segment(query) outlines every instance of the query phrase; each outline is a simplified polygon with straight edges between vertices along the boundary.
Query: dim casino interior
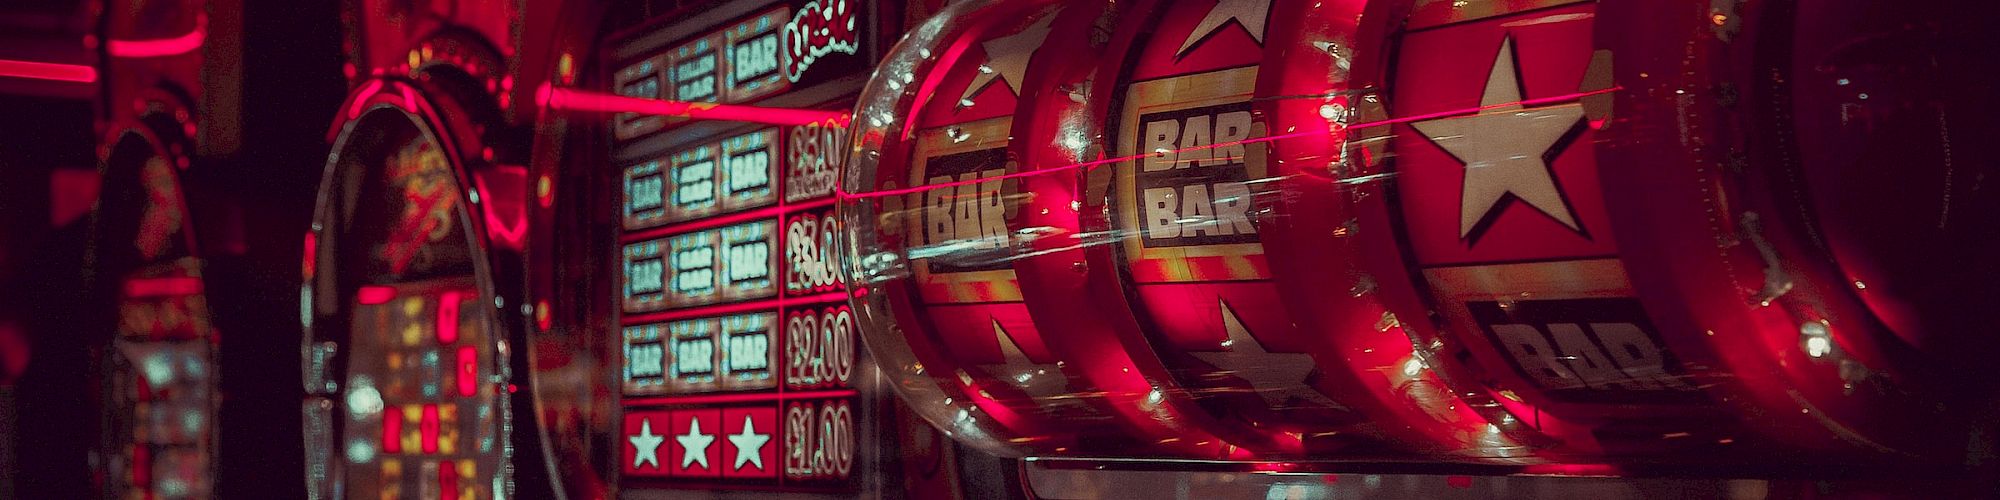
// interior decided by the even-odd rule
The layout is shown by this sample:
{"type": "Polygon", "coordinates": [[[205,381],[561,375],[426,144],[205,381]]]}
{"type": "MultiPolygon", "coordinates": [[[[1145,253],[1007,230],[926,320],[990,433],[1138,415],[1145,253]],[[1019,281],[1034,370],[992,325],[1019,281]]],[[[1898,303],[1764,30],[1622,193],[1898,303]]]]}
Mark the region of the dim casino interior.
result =
{"type": "Polygon", "coordinates": [[[0,499],[666,499],[2000,498],[1999,327],[1987,316],[2000,296],[2000,172],[2000,15],[1982,1],[1747,0],[14,0],[0,3],[0,499]]]}

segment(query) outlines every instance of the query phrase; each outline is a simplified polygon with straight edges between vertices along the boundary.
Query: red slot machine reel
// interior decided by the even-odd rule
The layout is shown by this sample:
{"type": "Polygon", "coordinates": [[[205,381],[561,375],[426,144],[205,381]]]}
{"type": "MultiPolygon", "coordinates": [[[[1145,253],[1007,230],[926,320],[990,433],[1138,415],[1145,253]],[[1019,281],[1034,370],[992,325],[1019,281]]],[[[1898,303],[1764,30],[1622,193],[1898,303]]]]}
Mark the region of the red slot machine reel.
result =
{"type": "MultiPolygon", "coordinates": [[[[1110,249],[1130,235],[1124,230],[1106,226],[1103,186],[1096,175],[1110,172],[1116,163],[1105,157],[1110,96],[1119,89],[1118,65],[1110,64],[1147,47],[1145,23],[1108,23],[1105,15],[1078,16],[1104,7],[1076,3],[1059,15],[1048,44],[1074,49],[1040,54],[1025,75],[1020,109],[1011,129],[1024,169],[1048,172],[1024,172],[1019,181],[1023,193],[1013,224],[1021,256],[1014,264],[1026,293],[1026,302],[1051,351],[1105,392],[1102,399],[1160,453],[1207,458],[1244,458],[1254,451],[1295,457],[1301,449],[1296,434],[1255,430],[1241,422],[1217,418],[1198,395],[1212,388],[1189,385],[1149,342],[1147,318],[1137,315],[1118,276],[1125,268],[1110,249]]],[[[1115,19],[1151,19],[1158,13],[1183,11],[1171,3],[1139,2],[1115,7],[1115,19]]]]}
{"type": "MultiPolygon", "coordinates": [[[[991,397],[976,400],[962,373],[978,369],[974,360],[960,360],[942,341],[932,319],[936,314],[919,289],[918,264],[908,254],[922,236],[909,229],[907,208],[906,195],[875,195],[900,189],[919,194],[924,190],[911,188],[909,159],[918,153],[916,111],[934,99],[946,99],[945,107],[961,100],[938,89],[944,79],[954,75],[968,87],[978,69],[965,53],[985,50],[977,40],[1024,28],[1018,23],[1001,27],[994,19],[1039,18],[1030,7],[1046,7],[1047,2],[983,6],[957,4],[918,26],[879,64],[879,75],[860,97],[852,135],[856,151],[850,158],[841,196],[843,223],[849,244],[844,256],[861,268],[847,280],[856,298],[853,312],[873,356],[896,383],[892,384],[917,414],[950,436],[991,453],[1014,456],[1029,453],[1037,441],[1037,423],[991,397]],[[974,417],[998,413],[994,418],[974,417]]],[[[1003,116],[990,105],[966,108],[987,116],[1003,116]]],[[[968,135],[960,133],[932,133],[946,141],[968,135]]],[[[962,306],[1010,313],[995,307],[962,306]]],[[[1017,314],[1009,314],[1008,323],[1018,323],[1017,314]]],[[[787,465],[804,469],[810,464],[787,465]]]]}
{"type": "MultiPolygon", "coordinates": [[[[1381,90],[1361,110],[1361,168],[1342,178],[1356,183],[1360,231],[1384,235],[1366,242],[1379,287],[1458,393],[1494,397],[1489,419],[1534,429],[1554,439],[1544,456],[1568,460],[1644,461],[1685,465],[1752,464],[1796,451],[1922,452],[1901,428],[1937,413],[1935,402],[1895,379],[1927,380],[1919,367],[1859,384],[1899,355],[1866,326],[1852,300],[1827,291],[1838,286],[1804,257],[1782,219],[1757,216],[1760,202],[1727,167],[1735,117],[1731,62],[1738,13],[1702,7],[1563,1],[1457,7],[1422,0],[1378,5],[1355,65],[1361,83],[1381,90]],[[1861,363],[1815,361],[1838,345],[1861,363]],[[1850,318],[1840,329],[1828,329],[1832,317],[1850,318]]],[[[1965,442],[1959,429],[1945,420],[1936,442],[1965,442]]]]}
{"type": "Polygon", "coordinates": [[[1022,2],[979,7],[954,6],[922,27],[891,56],[857,110],[856,155],[850,163],[844,209],[852,259],[860,271],[848,281],[858,288],[855,313],[875,356],[893,376],[916,412],[959,440],[1003,455],[1132,454],[1141,443],[1166,442],[1168,447],[1217,446],[1217,441],[1159,425],[1150,413],[1164,395],[1148,386],[1097,387],[1107,380],[1091,370],[1122,371],[1125,346],[1102,343],[1110,337],[1085,330],[1089,316],[1049,316],[1025,301],[1023,254],[1029,238],[1020,234],[1023,214],[1041,210],[1023,203],[1041,196],[1015,177],[1023,139],[1012,121],[1035,109],[1033,75],[1046,57],[1075,58],[1058,40],[1081,36],[1102,7],[1090,3],[1022,2]],[[1064,338],[1066,333],[1084,333],[1080,339],[1064,338]]]}
{"type": "Polygon", "coordinates": [[[1109,34],[1103,42],[1084,37],[1091,29],[1062,29],[1065,46],[1085,47],[1042,62],[1030,71],[1032,106],[1015,125],[1014,136],[1027,138],[1023,161],[1032,168],[1081,168],[1081,172],[1023,177],[1024,190],[1036,194],[1021,211],[1019,226],[1034,230],[1030,256],[1017,263],[1031,292],[1028,303],[1067,358],[1091,361],[1079,366],[1133,419],[1172,431],[1155,446],[1210,458],[1299,457],[1307,451],[1305,435],[1326,436],[1329,411],[1340,406],[1307,384],[1314,366],[1310,355],[1286,349],[1269,349],[1250,330],[1267,330],[1265,340],[1298,341],[1286,320],[1277,317],[1273,290],[1261,283],[1226,283],[1262,274],[1261,254],[1254,245],[1194,243],[1185,248],[1158,249],[1147,246],[1161,229],[1142,224],[1134,177],[1169,176],[1163,199],[1186,198],[1189,203],[1170,203],[1214,232],[1255,241],[1247,210],[1253,204],[1244,175],[1262,151],[1228,144],[1252,139],[1250,101],[1255,69],[1241,66],[1258,62],[1269,2],[1138,3],[1118,6],[1117,22],[1091,27],[1109,34]],[[1243,190],[1210,207],[1216,190],[1243,190]],[[1231,210],[1237,223],[1213,220],[1216,210],[1231,210]],[[1156,163],[1167,165],[1141,176],[1133,172],[1156,163]],[[1183,165],[1165,156],[1203,157],[1183,165]],[[1123,96],[1124,107],[1112,110],[1113,96],[1123,96]],[[1275,418],[1274,406],[1296,419],[1275,418]],[[1174,132],[1155,131],[1164,123],[1174,132]]]}
{"type": "Polygon", "coordinates": [[[1364,2],[1277,2],[1273,8],[1257,84],[1259,118],[1270,141],[1264,215],[1258,228],[1279,299],[1313,342],[1309,351],[1319,363],[1318,384],[1356,412],[1380,423],[1371,431],[1379,437],[1431,456],[1519,463],[1532,462],[1533,444],[1547,439],[1524,429],[1504,430],[1473,408],[1491,400],[1453,392],[1418,352],[1382,299],[1377,279],[1363,269],[1362,235],[1354,223],[1356,215],[1343,200],[1354,191],[1339,178],[1352,175],[1374,157],[1349,131],[1373,97],[1349,79],[1349,66],[1354,56],[1364,2]]]}
{"type": "Polygon", "coordinates": [[[1632,285],[1624,263],[1598,176],[1612,164],[1594,156],[1602,95],[1610,89],[1594,40],[1609,32],[1594,2],[1480,2],[1467,6],[1416,0],[1368,5],[1353,62],[1356,88],[1374,89],[1360,96],[1350,169],[1337,178],[1355,189],[1349,198],[1374,288],[1439,375],[1462,397],[1488,402],[1474,406],[1500,431],[1548,437],[1531,441],[1536,456],[1585,461],[1668,453],[1730,452],[1747,431],[1725,403],[1730,371],[1714,367],[1708,348],[1664,334],[1632,285]]]}
{"type": "Polygon", "coordinates": [[[1949,31],[1935,27],[1914,31],[1915,20],[1951,18],[1946,5],[1896,10],[1848,2],[1809,9],[1763,5],[1711,11],[1608,3],[1602,7],[1603,22],[1646,27],[1619,37],[1600,37],[1624,90],[1617,92],[1604,157],[1626,167],[1604,170],[1604,183],[1635,286],[1667,326],[1710,342],[1740,379],[1763,431],[1790,446],[1846,455],[1944,458],[1968,441],[1972,425],[1949,410],[1975,404],[1985,391],[1956,391],[1968,374],[1948,375],[1991,352],[1984,342],[1955,338],[1939,326],[1983,323],[1980,315],[1953,305],[1990,287],[1991,271],[1943,256],[1977,254],[1991,245],[1992,197],[1950,187],[1953,179],[1991,166],[1953,166],[1946,108],[1975,108],[1978,101],[1934,83],[1972,78],[1980,64],[1958,59],[1909,60],[1949,31]],[[1876,161],[1900,165],[1892,174],[1867,165],[1876,161]]]}

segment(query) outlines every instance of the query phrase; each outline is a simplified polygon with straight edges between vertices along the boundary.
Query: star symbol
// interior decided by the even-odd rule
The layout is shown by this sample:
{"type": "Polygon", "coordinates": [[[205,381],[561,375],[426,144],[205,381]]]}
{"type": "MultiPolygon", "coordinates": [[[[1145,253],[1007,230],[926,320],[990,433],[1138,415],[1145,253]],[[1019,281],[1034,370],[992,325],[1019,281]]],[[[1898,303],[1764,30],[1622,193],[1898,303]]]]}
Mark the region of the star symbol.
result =
{"type": "Polygon", "coordinates": [[[1018,33],[985,41],[982,46],[986,53],[988,62],[980,67],[980,71],[963,93],[960,100],[962,104],[988,87],[997,78],[1003,80],[1016,96],[1020,95],[1022,82],[1031,55],[1043,44],[1051,29],[1050,25],[1055,16],[1052,12],[1031,24],[1018,33]]]}
{"type": "Polygon", "coordinates": [[[687,434],[681,435],[675,437],[684,450],[680,467],[684,469],[689,468],[690,464],[698,463],[704,469],[709,467],[706,455],[706,451],[716,438],[713,434],[703,434],[701,428],[699,417],[692,419],[691,426],[687,434]]]}
{"type": "Polygon", "coordinates": [[[634,436],[628,437],[628,441],[635,447],[635,456],[632,468],[637,469],[649,461],[655,469],[660,467],[657,455],[657,448],[666,440],[663,436],[652,434],[650,427],[650,419],[642,419],[642,428],[640,433],[634,436]]]}
{"type": "Polygon", "coordinates": [[[1511,37],[1505,39],[1490,73],[1480,103],[1482,110],[1476,114],[1412,123],[1415,129],[1465,164],[1461,208],[1461,239],[1476,240],[1475,232],[1494,218],[1502,204],[1510,195],[1575,231],[1581,231],[1553,178],[1548,162],[1554,147],[1583,119],[1584,111],[1579,102],[1525,109],[1521,104],[1522,93],[1518,79],[1512,42],[1511,37]]]}
{"type": "Polygon", "coordinates": [[[770,440],[770,434],[758,434],[754,427],[754,423],[749,415],[744,415],[744,428],[739,434],[727,435],[728,439],[736,449],[736,453],[733,468],[740,471],[746,462],[753,464],[757,470],[764,470],[761,454],[761,449],[770,440]]]}
{"type": "Polygon", "coordinates": [[[996,365],[981,365],[987,372],[1019,388],[1031,398],[1042,399],[1057,397],[1067,393],[1067,383],[1061,372],[1060,368],[1053,364],[1039,364],[1030,359],[1013,340],[1011,336],[996,319],[992,319],[993,330],[1003,357],[1003,363],[996,365]]]}
{"type": "Polygon", "coordinates": [[[1176,53],[1176,57],[1183,56],[1198,43],[1206,39],[1233,20],[1243,27],[1256,42],[1262,44],[1270,5],[1269,0],[1220,0],[1217,5],[1210,10],[1189,35],[1176,53]]]}
{"type": "Polygon", "coordinates": [[[1329,407],[1344,408],[1307,384],[1307,379],[1317,367],[1310,355],[1301,353],[1276,353],[1267,351],[1248,331],[1231,307],[1223,301],[1220,306],[1224,327],[1229,339],[1224,344],[1231,351],[1215,352],[1194,352],[1190,354],[1209,364],[1249,383],[1252,389],[1273,408],[1284,408],[1291,399],[1305,400],[1329,407]]]}

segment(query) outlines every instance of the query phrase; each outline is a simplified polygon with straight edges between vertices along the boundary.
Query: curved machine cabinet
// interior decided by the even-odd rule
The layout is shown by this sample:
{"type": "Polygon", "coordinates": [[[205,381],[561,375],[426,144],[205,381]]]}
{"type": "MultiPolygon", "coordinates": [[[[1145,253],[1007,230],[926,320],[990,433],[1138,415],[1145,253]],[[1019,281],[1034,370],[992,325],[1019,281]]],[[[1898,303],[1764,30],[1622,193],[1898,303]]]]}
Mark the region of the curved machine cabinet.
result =
{"type": "Polygon", "coordinates": [[[1990,246],[1993,211],[1967,178],[1953,146],[1989,127],[1990,102],[1937,81],[1981,81],[1992,65],[1950,45],[1977,30],[1946,5],[1894,10],[1848,2],[1809,10],[1783,2],[1199,1],[1185,2],[994,2],[953,5],[920,26],[886,58],[855,109],[855,142],[841,198],[856,316],[871,350],[915,412],[964,444],[1012,456],[1088,459],[1194,459],[1300,471],[1338,462],[1431,462],[1534,471],[1822,471],[1877,464],[1950,465],[1993,430],[1979,416],[1994,394],[1969,380],[1976,335],[1977,308],[1951,306],[1985,288],[1985,267],[1945,258],[1990,246]],[[1867,180],[1885,163],[1907,164],[1886,192],[1867,180]]]}

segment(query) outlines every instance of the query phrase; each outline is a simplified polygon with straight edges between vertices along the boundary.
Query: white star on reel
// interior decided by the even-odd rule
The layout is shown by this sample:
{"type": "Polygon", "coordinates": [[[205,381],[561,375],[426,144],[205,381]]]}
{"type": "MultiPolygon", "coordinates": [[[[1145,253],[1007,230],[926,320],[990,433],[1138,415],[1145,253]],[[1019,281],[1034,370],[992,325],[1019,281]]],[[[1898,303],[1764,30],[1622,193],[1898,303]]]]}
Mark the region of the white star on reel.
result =
{"type": "Polygon", "coordinates": [[[1522,93],[1515,61],[1513,39],[1509,37],[1504,40],[1487,80],[1480,103],[1483,110],[1476,114],[1417,122],[1410,124],[1425,137],[1464,163],[1464,182],[1461,197],[1461,239],[1470,238],[1482,222],[1496,216],[1503,200],[1509,195],[1569,228],[1581,232],[1582,228],[1574,218],[1553,176],[1546,154],[1585,117],[1581,103],[1569,103],[1530,108],[1521,105],[1522,93]]]}
{"type": "Polygon", "coordinates": [[[1050,25],[1056,15],[1051,12],[1018,33],[985,41],[982,46],[986,53],[988,62],[981,66],[980,71],[962,94],[960,100],[962,104],[988,87],[996,78],[1001,80],[1018,96],[1021,91],[1020,86],[1030,59],[1035,51],[1044,43],[1051,29],[1050,25]]]}
{"type": "Polygon", "coordinates": [[[688,468],[690,464],[698,464],[703,468],[710,467],[707,460],[706,452],[715,439],[715,435],[702,433],[699,417],[692,419],[691,426],[687,434],[676,436],[675,438],[683,449],[681,468],[688,468]]]}
{"type": "Polygon", "coordinates": [[[1199,42],[1219,30],[1230,21],[1235,19],[1257,43],[1262,44],[1270,5],[1270,0],[1220,0],[1218,4],[1209,11],[1184,41],[1176,52],[1176,58],[1184,55],[1199,42]]]}
{"type": "Polygon", "coordinates": [[[650,428],[650,419],[641,419],[642,428],[639,434],[628,437],[628,441],[632,444],[635,450],[635,454],[632,468],[637,469],[649,461],[655,469],[660,467],[657,455],[657,449],[665,440],[664,436],[653,434],[650,428]]]}
{"type": "Polygon", "coordinates": [[[745,415],[743,428],[740,433],[726,436],[736,450],[733,469],[741,470],[746,462],[753,464],[757,470],[763,470],[765,466],[762,462],[761,449],[770,439],[770,435],[757,433],[752,419],[749,415],[745,415]]]}

